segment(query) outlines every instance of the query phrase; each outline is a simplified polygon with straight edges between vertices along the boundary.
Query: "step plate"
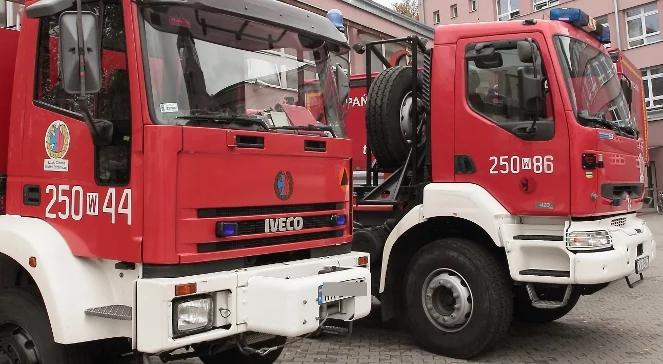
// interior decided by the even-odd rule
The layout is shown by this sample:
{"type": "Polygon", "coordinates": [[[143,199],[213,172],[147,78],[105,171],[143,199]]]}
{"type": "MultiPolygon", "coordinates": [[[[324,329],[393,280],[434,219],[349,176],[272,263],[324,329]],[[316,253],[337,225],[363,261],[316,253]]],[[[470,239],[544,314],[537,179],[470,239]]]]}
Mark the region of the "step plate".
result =
{"type": "Polygon", "coordinates": [[[122,305],[108,305],[110,306],[105,306],[86,309],[85,312],[86,315],[99,317],[118,320],[132,320],[132,308],[128,306],[122,305]]]}

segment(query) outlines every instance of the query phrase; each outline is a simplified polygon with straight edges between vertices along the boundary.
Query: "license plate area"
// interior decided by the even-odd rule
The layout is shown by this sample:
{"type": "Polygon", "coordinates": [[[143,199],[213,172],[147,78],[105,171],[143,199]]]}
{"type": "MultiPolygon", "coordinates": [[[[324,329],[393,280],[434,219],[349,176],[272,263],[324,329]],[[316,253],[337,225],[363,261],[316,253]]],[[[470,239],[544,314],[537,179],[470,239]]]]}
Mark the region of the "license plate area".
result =
{"type": "Polygon", "coordinates": [[[642,273],[644,270],[648,269],[650,264],[650,260],[649,256],[645,256],[637,259],[636,258],[635,265],[635,273],[638,274],[642,273]]]}
{"type": "Polygon", "coordinates": [[[367,291],[367,285],[365,281],[357,280],[350,280],[352,281],[334,282],[326,282],[319,286],[318,287],[318,294],[317,303],[320,305],[345,299],[349,297],[358,296],[365,296],[367,291]]]}

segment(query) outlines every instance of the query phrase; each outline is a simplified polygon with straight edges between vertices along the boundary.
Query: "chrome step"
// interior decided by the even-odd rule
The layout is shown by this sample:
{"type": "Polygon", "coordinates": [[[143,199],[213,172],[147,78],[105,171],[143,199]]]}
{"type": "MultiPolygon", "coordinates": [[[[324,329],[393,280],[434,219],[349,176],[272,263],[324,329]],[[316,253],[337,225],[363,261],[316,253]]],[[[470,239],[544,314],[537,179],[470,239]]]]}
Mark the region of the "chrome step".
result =
{"type": "Polygon", "coordinates": [[[557,301],[541,300],[538,296],[536,292],[533,284],[529,283],[526,286],[527,292],[532,303],[533,307],[541,309],[555,309],[563,307],[567,305],[571,295],[572,289],[572,285],[567,285],[564,296],[562,301],[557,301]]]}
{"type": "Polygon", "coordinates": [[[86,309],[85,312],[86,315],[111,319],[120,320],[132,320],[132,309],[130,306],[120,305],[110,305],[108,306],[97,307],[86,309]]]}

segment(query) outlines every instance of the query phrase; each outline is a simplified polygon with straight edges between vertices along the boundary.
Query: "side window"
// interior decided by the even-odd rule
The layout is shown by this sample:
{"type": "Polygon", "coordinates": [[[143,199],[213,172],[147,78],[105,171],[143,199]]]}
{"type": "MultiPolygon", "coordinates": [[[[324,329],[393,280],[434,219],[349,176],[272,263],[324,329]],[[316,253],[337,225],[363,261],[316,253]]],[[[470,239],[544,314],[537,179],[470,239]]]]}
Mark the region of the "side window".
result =
{"type": "MultiPolygon", "coordinates": [[[[102,87],[99,93],[87,97],[88,106],[94,118],[113,122],[113,139],[111,145],[95,148],[95,175],[98,185],[126,185],[129,181],[131,129],[131,114],[125,38],[122,7],[120,1],[113,0],[104,2],[92,2],[84,5],[84,9],[92,12],[98,15],[101,39],[102,87]]],[[[57,112],[67,113],[76,118],[81,118],[77,95],[67,94],[62,87],[58,63],[59,28],[57,15],[42,19],[40,26],[35,99],[39,106],[53,109],[57,112]]]]}
{"type": "Polygon", "coordinates": [[[532,40],[516,40],[469,44],[466,48],[467,102],[475,111],[504,129],[523,139],[530,140],[547,140],[552,139],[554,132],[551,101],[547,86],[547,79],[538,47],[532,40]]]}

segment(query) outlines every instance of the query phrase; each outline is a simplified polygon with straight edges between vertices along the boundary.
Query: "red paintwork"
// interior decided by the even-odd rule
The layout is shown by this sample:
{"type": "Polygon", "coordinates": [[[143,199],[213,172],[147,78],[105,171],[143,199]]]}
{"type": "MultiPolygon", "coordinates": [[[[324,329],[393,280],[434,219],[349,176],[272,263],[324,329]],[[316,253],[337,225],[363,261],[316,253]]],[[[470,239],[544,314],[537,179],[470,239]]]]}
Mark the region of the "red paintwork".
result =
{"type": "MultiPolygon", "coordinates": [[[[546,20],[525,26],[521,21],[440,26],[436,28],[433,51],[431,88],[432,178],[434,182],[467,182],[483,186],[513,215],[526,215],[583,216],[613,214],[627,211],[627,202],[623,201],[619,206],[611,206],[611,200],[600,197],[595,201],[592,197],[593,193],[601,194],[601,184],[633,184],[641,181],[638,159],[643,147],[642,141],[615,135],[613,140],[599,139],[598,132],[607,130],[582,127],[576,120],[553,42],[553,35],[568,35],[590,44],[599,49],[604,49],[596,40],[584,32],[566,23],[546,20]],[[464,54],[465,44],[500,39],[520,39],[531,36],[540,45],[550,84],[549,112],[555,119],[555,134],[552,140],[544,142],[531,142],[525,141],[502,129],[469,108],[466,98],[464,54]],[[554,157],[554,174],[535,174],[531,171],[523,171],[518,174],[490,174],[491,156],[513,156],[526,157],[548,155],[554,157]],[[582,153],[594,153],[604,155],[605,167],[595,171],[589,179],[580,163],[582,153]],[[477,172],[469,175],[455,174],[453,160],[455,155],[470,155],[477,166],[477,172]],[[521,187],[522,180],[527,178],[530,188],[526,193],[521,187]],[[540,208],[543,203],[549,208],[540,208]]],[[[345,122],[350,137],[353,141],[353,167],[365,170],[363,147],[365,142],[364,105],[359,103],[352,104],[353,99],[365,95],[364,75],[356,75],[353,79],[345,122]]],[[[642,208],[642,197],[633,200],[632,209],[642,208]]],[[[634,77],[632,82],[640,88],[640,79],[634,77]]],[[[638,120],[645,120],[642,113],[635,112],[638,120]]]]}
{"type": "MultiPolygon", "coordinates": [[[[273,205],[342,202],[344,207],[336,212],[350,215],[349,190],[341,185],[342,172],[350,167],[350,140],[311,136],[189,127],[154,125],[148,108],[139,29],[139,11],[135,2],[123,0],[127,53],[104,52],[102,64],[106,70],[127,69],[129,77],[132,116],[131,179],[127,186],[116,187],[118,201],[124,190],[131,188],[132,221],[130,226],[126,215],[117,215],[117,220],[113,225],[109,214],[85,215],[81,220],[44,218],[49,196],[44,192],[47,185],[81,186],[84,192],[98,192],[100,196],[100,210],[109,187],[97,185],[94,178],[94,149],[90,134],[85,123],[54,111],[41,108],[33,103],[38,20],[24,17],[17,47],[5,42],[5,31],[0,30],[0,37],[6,55],[15,51],[18,68],[13,72],[1,72],[0,80],[4,80],[7,74],[16,75],[16,83],[12,87],[0,87],[0,99],[12,99],[12,114],[0,112],[0,125],[9,125],[9,141],[2,150],[8,154],[7,213],[44,219],[63,235],[75,255],[79,256],[158,264],[198,262],[311,248],[350,242],[350,224],[336,229],[343,230],[343,236],[338,238],[200,254],[195,247],[200,243],[231,241],[239,238],[216,238],[214,225],[225,218],[197,218],[196,209],[206,207],[268,206],[273,205]],[[44,146],[44,139],[47,128],[55,119],[67,123],[72,139],[66,157],[69,162],[69,172],[43,171],[43,162],[47,157],[44,146]],[[274,182],[277,172],[291,171],[294,182],[294,194],[286,201],[279,200],[274,191],[274,182]],[[237,134],[264,137],[265,149],[242,149],[235,147],[234,141],[237,134]],[[29,206],[23,204],[23,187],[27,184],[39,185],[41,189],[41,205],[29,206]],[[304,140],[322,140],[326,142],[326,152],[304,152],[304,140]]],[[[286,232],[254,235],[245,238],[259,238],[293,234],[286,232]]],[[[278,218],[290,215],[254,216],[250,219],[278,218]]],[[[158,72],[157,60],[150,60],[154,72],[158,72]]],[[[52,212],[64,212],[57,203],[52,212]]],[[[0,67],[4,67],[9,61],[0,61],[0,67]]],[[[237,217],[233,221],[250,217],[237,217]]]]}
{"type": "MultiPolygon", "coordinates": [[[[16,58],[16,53],[19,36],[19,32],[12,30],[4,29],[0,29],[0,44],[2,44],[4,49],[4,53],[0,60],[0,88],[0,145],[7,145],[9,130],[9,125],[8,121],[11,113],[11,102],[12,88],[14,80],[14,70],[16,58]]],[[[7,171],[7,150],[0,147],[0,174],[5,174],[7,171]]]]}

